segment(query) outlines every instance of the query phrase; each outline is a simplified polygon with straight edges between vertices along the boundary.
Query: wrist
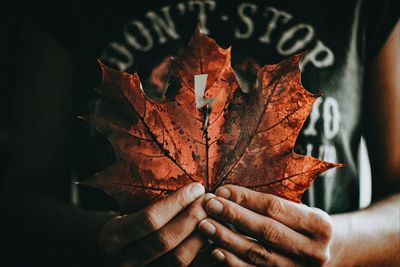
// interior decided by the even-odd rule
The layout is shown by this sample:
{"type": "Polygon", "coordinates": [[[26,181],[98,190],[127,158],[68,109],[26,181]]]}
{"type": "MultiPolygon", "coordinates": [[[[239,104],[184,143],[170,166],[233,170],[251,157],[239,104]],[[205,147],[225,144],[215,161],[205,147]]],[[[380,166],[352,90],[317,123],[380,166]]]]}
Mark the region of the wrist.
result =
{"type": "Polygon", "coordinates": [[[349,214],[341,214],[337,215],[333,215],[331,216],[333,224],[333,235],[330,248],[331,258],[327,266],[342,266],[345,261],[347,264],[351,265],[350,260],[346,255],[354,252],[351,252],[351,246],[349,246],[349,237],[351,236],[352,228],[352,216],[349,214]]]}

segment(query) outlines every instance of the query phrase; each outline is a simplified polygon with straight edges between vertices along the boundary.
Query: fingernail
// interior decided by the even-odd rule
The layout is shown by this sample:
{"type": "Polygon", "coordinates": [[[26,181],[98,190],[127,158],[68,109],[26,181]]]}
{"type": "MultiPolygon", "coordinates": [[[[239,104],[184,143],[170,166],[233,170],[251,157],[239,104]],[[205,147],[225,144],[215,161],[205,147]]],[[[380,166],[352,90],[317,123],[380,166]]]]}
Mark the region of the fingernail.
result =
{"type": "Polygon", "coordinates": [[[219,201],[215,199],[211,199],[211,200],[207,202],[206,206],[206,210],[211,213],[214,214],[218,214],[222,212],[223,208],[223,204],[219,201]]]}
{"type": "Polygon", "coordinates": [[[198,228],[199,226],[199,230],[207,235],[211,236],[215,234],[216,230],[215,226],[206,220],[204,220],[200,222],[198,228]]]}
{"type": "Polygon", "coordinates": [[[204,195],[203,202],[204,203],[205,203],[212,198],[216,197],[215,196],[215,195],[211,193],[207,193],[204,195]]]}
{"type": "Polygon", "coordinates": [[[225,260],[225,256],[220,250],[216,249],[211,253],[211,256],[217,260],[217,261],[221,261],[221,262],[225,260]]]}
{"type": "Polygon", "coordinates": [[[189,189],[189,190],[193,197],[197,198],[198,197],[204,194],[205,192],[205,190],[203,186],[199,183],[195,183],[193,184],[192,184],[190,188],[189,189]]]}
{"type": "Polygon", "coordinates": [[[216,194],[218,196],[222,197],[226,199],[229,199],[231,195],[231,191],[228,189],[224,187],[221,187],[217,189],[216,194]]]}

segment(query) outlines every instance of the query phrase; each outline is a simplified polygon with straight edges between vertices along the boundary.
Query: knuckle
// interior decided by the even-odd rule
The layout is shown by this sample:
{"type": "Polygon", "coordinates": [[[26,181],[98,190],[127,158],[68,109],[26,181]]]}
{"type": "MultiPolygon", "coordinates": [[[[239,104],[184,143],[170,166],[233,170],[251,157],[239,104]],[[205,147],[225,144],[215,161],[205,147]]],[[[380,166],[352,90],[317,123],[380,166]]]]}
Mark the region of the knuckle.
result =
{"type": "Polygon", "coordinates": [[[191,262],[191,258],[185,253],[173,253],[172,256],[171,262],[171,266],[177,266],[184,267],[189,266],[191,262]]]}
{"type": "Polygon", "coordinates": [[[282,212],[284,205],[282,199],[272,196],[270,196],[266,198],[266,211],[267,215],[276,215],[282,212]]]}
{"type": "Polygon", "coordinates": [[[328,263],[330,259],[330,255],[329,250],[319,250],[319,251],[315,253],[314,257],[313,257],[318,266],[324,266],[328,263]]]}
{"type": "Polygon", "coordinates": [[[162,222],[160,217],[157,213],[150,209],[147,209],[143,217],[143,222],[144,228],[149,230],[151,231],[155,231],[161,228],[162,226],[162,222]]]}
{"type": "Polygon", "coordinates": [[[267,223],[263,223],[260,227],[259,231],[261,235],[262,238],[267,241],[275,242],[282,239],[282,234],[277,227],[276,228],[273,224],[267,223]]]}
{"type": "Polygon", "coordinates": [[[277,266],[276,264],[271,261],[270,253],[264,248],[260,246],[254,245],[250,247],[247,254],[248,259],[250,262],[251,263],[257,265],[257,266],[260,265],[277,266]]]}
{"type": "Polygon", "coordinates": [[[333,233],[333,225],[332,220],[328,214],[319,209],[313,209],[313,211],[311,214],[311,220],[310,218],[311,223],[316,230],[316,234],[321,240],[329,242],[332,237],[333,233]]]}
{"type": "Polygon", "coordinates": [[[187,216],[190,221],[200,222],[201,221],[205,218],[207,217],[207,215],[205,211],[203,210],[201,206],[194,206],[189,209],[188,208],[187,216]]]}
{"type": "Polygon", "coordinates": [[[330,251],[330,247],[325,245],[317,244],[319,243],[314,243],[310,248],[303,256],[315,265],[318,266],[324,266],[329,262],[331,258],[330,251]]]}
{"type": "Polygon", "coordinates": [[[122,243],[122,241],[121,237],[116,230],[113,221],[109,221],[104,227],[99,237],[99,246],[106,252],[110,253],[114,252],[118,250],[122,243]]]}
{"type": "Polygon", "coordinates": [[[180,209],[184,209],[190,202],[192,197],[188,190],[184,190],[179,193],[177,197],[176,202],[180,209]]]}
{"type": "Polygon", "coordinates": [[[228,219],[232,222],[236,222],[239,221],[240,217],[240,214],[239,210],[235,208],[230,205],[225,205],[222,213],[225,217],[230,218],[228,219]]]}
{"type": "Polygon", "coordinates": [[[174,247],[173,246],[172,242],[173,240],[170,235],[166,232],[157,232],[151,239],[151,240],[150,244],[153,251],[159,254],[161,254],[170,250],[174,247]]]}
{"type": "Polygon", "coordinates": [[[218,241],[219,244],[220,242],[221,246],[229,247],[227,246],[231,245],[232,241],[231,238],[226,236],[227,235],[221,234],[223,235],[220,234],[218,237],[217,235],[218,241]]]}
{"type": "MultiPolygon", "coordinates": [[[[180,208],[180,209],[184,209],[185,208],[191,203],[196,200],[199,196],[193,193],[193,185],[189,185],[191,186],[189,188],[185,187],[180,190],[176,196],[175,201],[180,208]]],[[[205,193],[203,190],[203,194],[205,193]]]]}
{"type": "Polygon", "coordinates": [[[121,242],[121,238],[116,234],[109,234],[100,237],[99,244],[100,246],[105,252],[110,253],[117,251],[119,249],[121,242]]]}
{"type": "Polygon", "coordinates": [[[237,203],[246,203],[247,199],[247,197],[245,193],[241,191],[235,190],[232,188],[227,186],[227,188],[229,188],[231,193],[230,200],[237,203]]]}
{"type": "Polygon", "coordinates": [[[232,235],[226,233],[224,230],[220,231],[217,230],[216,235],[215,233],[214,237],[213,237],[218,244],[223,247],[227,247],[231,246],[233,241],[232,239],[232,235]]]}

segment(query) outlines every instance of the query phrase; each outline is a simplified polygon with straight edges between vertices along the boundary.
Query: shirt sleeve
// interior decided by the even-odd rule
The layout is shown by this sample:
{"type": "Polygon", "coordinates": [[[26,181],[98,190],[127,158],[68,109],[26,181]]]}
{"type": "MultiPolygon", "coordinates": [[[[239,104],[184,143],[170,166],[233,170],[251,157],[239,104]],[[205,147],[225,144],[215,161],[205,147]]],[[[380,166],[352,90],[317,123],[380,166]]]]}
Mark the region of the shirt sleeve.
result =
{"type": "Polygon", "coordinates": [[[365,31],[366,51],[367,59],[370,60],[374,58],[378,53],[385,43],[393,29],[399,19],[399,12],[400,8],[397,0],[376,0],[366,0],[363,4],[365,15],[365,31]]]}

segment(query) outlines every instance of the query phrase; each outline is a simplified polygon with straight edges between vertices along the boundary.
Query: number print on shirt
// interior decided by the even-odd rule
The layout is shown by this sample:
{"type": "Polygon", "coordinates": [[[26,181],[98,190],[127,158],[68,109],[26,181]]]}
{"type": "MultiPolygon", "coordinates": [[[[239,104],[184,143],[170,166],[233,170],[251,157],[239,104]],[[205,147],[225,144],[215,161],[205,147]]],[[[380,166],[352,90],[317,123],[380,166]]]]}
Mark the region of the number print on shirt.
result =
{"type": "MultiPolygon", "coordinates": [[[[337,162],[337,154],[335,146],[331,142],[339,133],[341,117],[337,100],[330,96],[325,97],[319,97],[316,101],[314,105],[307,124],[305,126],[302,133],[305,137],[317,137],[322,135],[325,141],[325,142],[318,147],[315,147],[314,143],[306,142],[305,147],[306,154],[314,156],[326,161],[333,162],[337,162]],[[318,123],[323,124],[319,127],[316,127],[318,123]],[[318,132],[319,129],[322,133],[318,132]]],[[[335,171],[325,172],[325,175],[333,175],[335,171]]],[[[298,147],[298,149],[305,150],[303,149],[298,147]]]]}

